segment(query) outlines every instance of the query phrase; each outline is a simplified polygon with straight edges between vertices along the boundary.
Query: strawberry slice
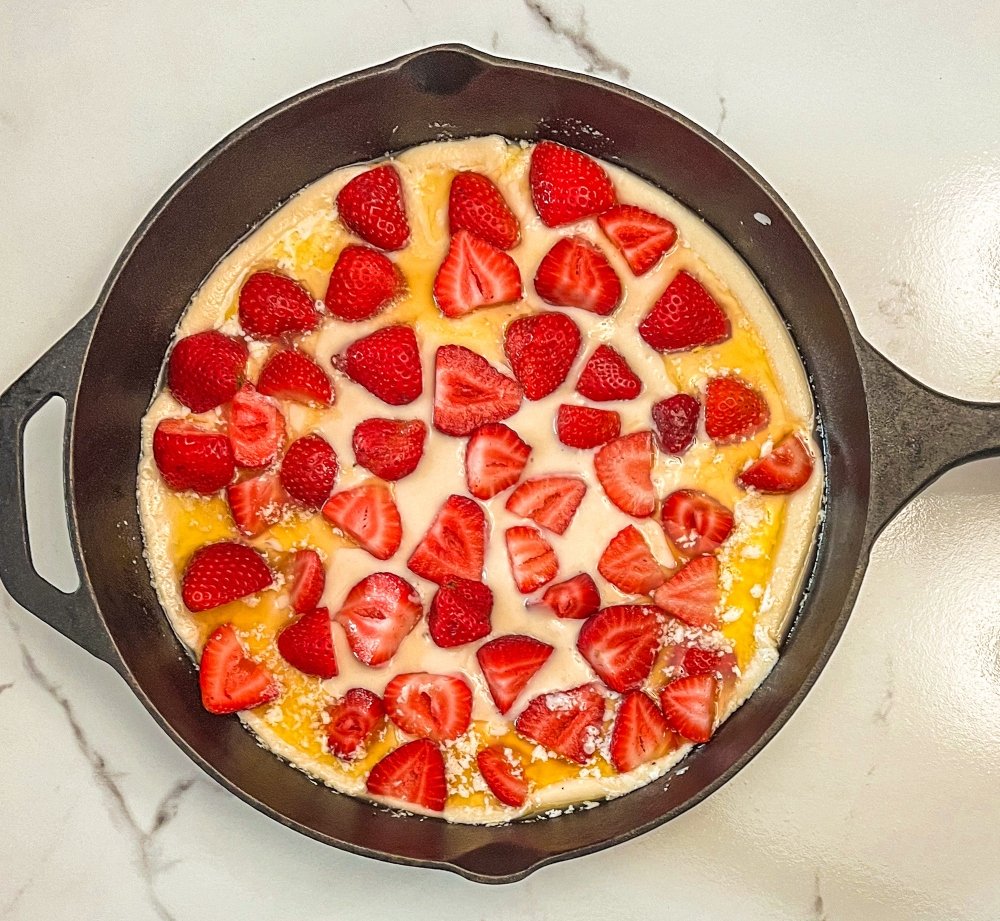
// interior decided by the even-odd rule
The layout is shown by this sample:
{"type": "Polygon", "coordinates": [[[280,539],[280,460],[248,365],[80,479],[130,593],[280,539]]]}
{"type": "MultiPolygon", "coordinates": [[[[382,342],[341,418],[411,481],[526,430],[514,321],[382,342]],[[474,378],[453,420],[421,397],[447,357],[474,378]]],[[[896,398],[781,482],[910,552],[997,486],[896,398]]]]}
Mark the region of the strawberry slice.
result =
{"type": "Polygon", "coordinates": [[[550,476],[527,480],[515,489],[506,502],[506,509],[516,515],[532,520],[540,526],[557,534],[563,534],[569,526],[582,500],[587,488],[585,483],[581,478],[565,476],[550,476]]]}
{"type": "Polygon", "coordinates": [[[333,385],[327,375],[317,363],[300,351],[291,348],[278,351],[269,358],[261,370],[257,384],[257,391],[263,395],[315,406],[326,407],[332,405],[334,398],[333,385]]]}
{"type": "Polygon", "coordinates": [[[448,648],[468,643],[487,636],[491,630],[491,616],[493,605],[493,594],[489,587],[480,582],[454,577],[450,577],[443,582],[433,597],[427,619],[431,638],[439,647],[448,648]]]}
{"type": "Polygon", "coordinates": [[[386,712],[394,724],[407,734],[441,742],[455,739],[467,730],[471,720],[472,690],[464,679],[456,675],[445,675],[418,672],[397,675],[388,682],[383,695],[386,712]]]}
{"type": "Polygon", "coordinates": [[[717,610],[720,599],[718,580],[718,560],[713,556],[702,556],[691,560],[683,566],[666,582],[659,587],[653,596],[654,602],[671,616],[695,627],[718,626],[719,622],[717,610]]]}
{"type": "Polygon", "coordinates": [[[425,534],[412,553],[407,563],[409,569],[421,577],[440,584],[447,578],[455,576],[480,582],[482,578],[487,536],[487,523],[483,508],[473,500],[463,496],[451,495],[445,501],[425,534]]]}
{"type": "Polygon", "coordinates": [[[619,353],[610,346],[600,345],[588,360],[582,372],[576,388],[579,393],[588,399],[598,402],[621,400],[631,400],[637,397],[642,389],[642,382],[619,353]]]}
{"type": "Polygon", "coordinates": [[[325,724],[327,749],[342,760],[356,760],[365,757],[365,745],[371,737],[384,723],[385,711],[382,699],[368,689],[355,687],[348,690],[343,697],[337,700],[326,709],[329,720],[325,724]]]}
{"type": "Polygon", "coordinates": [[[406,477],[415,470],[423,454],[427,431],[425,423],[420,420],[367,419],[354,428],[352,443],[357,463],[384,480],[395,481],[406,477]]]}
{"type": "Polygon", "coordinates": [[[683,554],[690,557],[711,553],[728,538],[734,527],[734,517],[731,511],[706,493],[689,489],[682,489],[670,494],[664,501],[661,512],[663,528],[674,546],[683,554]]]}
{"type": "Polygon", "coordinates": [[[672,730],[692,742],[701,743],[709,741],[714,729],[718,683],[713,677],[706,675],[694,675],[676,679],[662,689],[660,693],[660,702],[665,719],[672,730]]]}
{"type": "Polygon", "coordinates": [[[670,221],[639,207],[631,205],[618,205],[598,216],[598,223],[607,237],[623,255],[634,275],[641,276],[650,270],[676,243],[677,233],[675,225],[670,221]]]}
{"type": "Polygon", "coordinates": [[[465,456],[466,478],[470,493],[477,498],[487,500],[518,482],[532,450],[513,430],[501,423],[488,423],[475,428],[467,443],[465,456]]]}
{"type": "Polygon", "coordinates": [[[652,434],[648,431],[623,436],[608,443],[595,454],[595,468],[598,479],[609,499],[622,511],[637,518],[648,517],[654,513],[656,502],[656,496],[651,477],[653,458],[652,434]]]}
{"type": "Polygon", "coordinates": [[[188,609],[195,613],[217,607],[264,590],[273,585],[274,577],[263,556],[257,551],[245,545],[233,542],[224,541],[203,546],[194,552],[182,577],[182,597],[188,609]]]}
{"type": "Polygon", "coordinates": [[[531,608],[546,608],[560,618],[569,619],[586,619],[598,611],[601,601],[599,592],[593,578],[588,574],[582,573],[565,581],[549,586],[538,601],[532,604],[531,608]]]}
{"type": "Polygon", "coordinates": [[[402,524],[399,512],[388,486],[379,482],[371,482],[336,493],[323,505],[322,512],[324,518],[377,559],[385,560],[394,555],[399,548],[402,538],[402,524]]]}
{"type": "Polygon", "coordinates": [[[616,194],[611,179],[599,163],[584,154],[560,144],[546,140],[537,144],[532,151],[529,172],[529,182],[533,204],[543,223],[550,227],[556,227],[575,222],[587,217],[603,213],[616,203],[616,194]]]}
{"type": "Polygon", "coordinates": [[[521,278],[517,264],[509,255],[482,239],[465,230],[458,230],[452,238],[448,252],[435,277],[433,288],[434,298],[443,315],[453,318],[460,317],[480,308],[511,303],[522,298],[521,278]]]}
{"type": "Polygon", "coordinates": [[[523,388],[525,397],[530,400],[538,400],[556,390],[566,379],[580,348],[581,334],[576,324],[563,313],[542,312],[514,319],[507,327],[504,336],[504,351],[514,375],[523,388]]]}
{"type": "Polygon", "coordinates": [[[380,572],[367,576],[350,589],[341,608],[334,618],[344,629],[352,652],[361,663],[374,667],[383,665],[394,655],[400,644],[416,625],[422,613],[421,599],[409,583],[393,573],[380,572]]]}
{"type": "Polygon", "coordinates": [[[401,746],[388,754],[372,768],[367,779],[367,790],[369,794],[407,803],[432,811],[438,812],[443,811],[447,797],[447,787],[444,760],[439,747],[429,739],[417,739],[401,746]]]}
{"type": "Polygon", "coordinates": [[[599,677],[609,688],[620,693],[639,687],[649,676],[660,641],[660,624],[657,608],[650,605],[615,605],[601,610],[583,624],[578,637],[577,648],[599,677]]]}
{"type": "Polygon", "coordinates": [[[462,346],[446,345],[438,348],[435,363],[433,422],[435,428],[447,435],[465,436],[484,423],[500,422],[518,412],[522,398],[522,390],[517,382],[499,372],[482,356],[462,346]]]}
{"type": "Polygon", "coordinates": [[[303,673],[325,679],[333,678],[339,673],[333,644],[329,611],[324,607],[319,607],[303,615],[286,627],[278,634],[276,642],[279,651],[286,662],[303,673]]]}
{"type": "Polygon", "coordinates": [[[422,369],[416,338],[412,328],[403,324],[383,328],[351,344],[346,350],[342,359],[335,359],[335,363],[354,381],[389,405],[405,405],[417,399],[422,394],[422,369]]]}
{"type": "Polygon", "coordinates": [[[523,635],[509,635],[496,638],[481,646],[476,655],[491,695],[500,713],[507,714],[523,690],[552,654],[554,647],[532,637],[523,635]]]}
{"type": "Polygon", "coordinates": [[[566,759],[583,765],[597,752],[604,718],[605,699],[595,684],[587,684],[571,689],[546,693],[532,699],[515,721],[516,731],[524,737],[539,744],[566,759]]]}
{"type": "Polygon", "coordinates": [[[182,338],[174,345],[168,361],[167,384],[175,398],[195,413],[204,413],[231,400],[244,380],[249,353],[244,341],[227,336],[213,329],[182,338]]]}
{"type": "Polygon", "coordinates": [[[661,757],[670,750],[672,740],[669,726],[665,717],[654,701],[644,691],[632,690],[625,694],[619,704],[610,742],[611,761],[618,773],[626,773],[643,764],[661,757]]]}
{"type": "Polygon", "coordinates": [[[558,560],[550,544],[535,527],[517,526],[507,529],[505,536],[508,557],[513,577],[519,591],[525,595],[533,592],[552,580],[558,572],[558,560]]]}
{"type": "Polygon", "coordinates": [[[355,322],[370,319],[384,310],[398,294],[401,287],[399,274],[393,262],[381,252],[364,245],[349,245],[341,251],[331,273],[324,301],[329,313],[340,320],[355,322]]]}
{"type": "Polygon", "coordinates": [[[724,444],[742,441],[767,425],[770,415],[768,406],[763,397],[743,380],[733,375],[712,378],[707,384],[705,402],[705,429],[709,437],[717,443],[724,444]]]}
{"type": "Polygon", "coordinates": [[[468,231],[500,250],[509,250],[519,242],[520,230],[518,221],[497,187],[490,179],[479,173],[471,171],[460,171],[454,176],[449,193],[449,233],[454,234],[461,230],[468,231]]]}
{"type": "Polygon", "coordinates": [[[228,432],[234,458],[238,465],[249,468],[262,468],[270,465],[275,459],[284,440],[285,430],[285,420],[274,400],[257,392],[253,385],[246,383],[233,398],[228,415],[228,432]]]}
{"type": "Polygon", "coordinates": [[[279,695],[280,690],[271,673],[267,668],[248,657],[232,625],[227,623],[217,628],[210,636],[202,652],[199,668],[199,682],[203,704],[206,710],[215,714],[227,714],[260,706],[273,700],[279,695]]]}
{"type": "Polygon", "coordinates": [[[568,404],[561,404],[557,410],[556,429],[558,440],[569,447],[586,449],[598,447],[619,436],[621,428],[621,419],[618,412],[568,404]]]}
{"type": "Polygon", "coordinates": [[[522,765],[513,754],[512,750],[499,745],[493,745],[479,751],[477,755],[477,765],[484,780],[492,793],[500,802],[518,809],[525,804],[529,790],[528,783],[524,776],[522,765]]]}
{"type": "Polygon", "coordinates": [[[722,309],[707,290],[692,276],[686,272],[680,271],[638,326],[640,335],[654,350],[661,352],[685,351],[703,346],[717,344],[730,337],[730,322],[722,309]]]}
{"type": "Polygon", "coordinates": [[[277,473],[269,472],[242,480],[227,487],[226,498],[235,524],[240,533],[248,537],[257,536],[282,519],[290,501],[288,496],[281,484],[277,473]]]}
{"type": "Polygon", "coordinates": [[[648,545],[639,530],[632,525],[628,525],[612,538],[599,560],[598,569],[601,575],[622,592],[628,594],[649,594],[663,584],[665,577],[661,568],[652,554],[648,545]]]}
{"type": "Polygon", "coordinates": [[[326,572],[322,559],[315,549],[305,548],[295,552],[292,558],[291,573],[291,586],[289,590],[289,597],[292,608],[296,613],[308,613],[319,605],[324,591],[326,572]]]}
{"type": "Polygon", "coordinates": [[[737,477],[737,484],[744,489],[752,488],[764,493],[781,494],[794,492],[806,484],[811,476],[814,464],[812,455],[799,433],[794,433],[786,436],[777,443],[769,454],[760,458],[752,464],[737,477]]]}
{"type": "Polygon", "coordinates": [[[709,649],[699,646],[691,646],[684,651],[681,665],[687,675],[708,675],[713,676],[720,680],[730,679],[734,677],[737,666],[736,656],[731,652],[720,649],[709,649]]]}
{"type": "Polygon", "coordinates": [[[337,456],[333,449],[323,437],[314,433],[298,439],[289,446],[282,460],[279,473],[281,484],[292,499],[309,509],[320,509],[329,497],[335,483],[339,470],[337,456]]]}
{"type": "Polygon", "coordinates": [[[340,218],[349,229],[367,242],[381,249],[390,251],[402,249],[409,241],[410,231],[403,200],[402,186],[398,172],[392,164],[384,164],[363,172],[349,181],[338,194],[336,200],[340,218]]]}
{"type": "Polygon", "coordinates": [[[280,273],[269,271],[253,273],[243,284],[238,297],[238,315],[243,331],[253,339],[271,340],[312,331],[318,326],[321,318],[312,295],[298,282],[280,273]]]}
{"type": "Polygon", "coordinates": [[[232,481],[235,470],[232,449],[226,434],[205,429],[180,419],[162,419],[154,431],[152,442],[154,460],[161,475],[169,487],[178,491],[191,490],[207,496],[216,492],[232,481]]]}
{"type": "Polygon", "coordinates": [[[694,442],[700,410],[700,405],[697,399],[685,393],[679,393],[653,404],[651,411],[658,446],[666,453],[679,456],[686,452],[694,442]]]}
{"type": "Polygon", "coordinates": [[[557,306],[580,308],[604,317],[611,313],[620,305],[623,291],[617,275],[600,248],[583,237],[563,237],[558,240],[540,262],[534,280],[535,293],[545,302],[557,306]]]}

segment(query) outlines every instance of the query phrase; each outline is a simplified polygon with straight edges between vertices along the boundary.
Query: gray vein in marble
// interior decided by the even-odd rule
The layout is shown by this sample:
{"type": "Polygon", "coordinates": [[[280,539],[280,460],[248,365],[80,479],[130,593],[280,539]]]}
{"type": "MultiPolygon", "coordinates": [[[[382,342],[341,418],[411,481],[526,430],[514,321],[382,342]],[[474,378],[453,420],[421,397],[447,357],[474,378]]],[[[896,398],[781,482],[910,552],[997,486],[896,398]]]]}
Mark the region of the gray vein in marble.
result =
{"type": "Polygon", "coordinates": [[[728,115],[725,96],[718,94],[719,110],[719,117],[715,132],[716,136],[721,136],[722,129],[728,115]]]}
{"type": "Polygon", "coordinates": [[[824,901],[821,890],[821,883],[819,870],[815,871],[815,894],[813,906],[814,914],[814,921],[829,921],[825,908],[824,901]]]}
{"type": "Polygon", "coordinates": [[[402,4],[407,10],[411,15],[415,15],[414,11],[409,1],[410,0],[399,0],[402,4]]]}
{"type": "Polygon", "coordinates": [[[0,685],[0,694],[10,689],[14,686],[14,682],[7,682],[0,685]]]}
{"type": "Polygon", "coordinates": [[[492,50],[496,51],[499,47],[499,34],[498,30],[494,30],[491,35],[490,46],[492,50]]]}
{"type": "Polygon", "coordinates": [[[595,43],[589,33],[585,10],[581,5],[577,22],[573,24],[566,23],[551,10],[543,0],[523,0],[525,6],[547,30],[557,37],[566,39],[585,62],[587,71],[603,73],[625,82],[630,79],[630,71],[625,65],[604,53],[595,43]]]}
{"type": "MultiPolygon", "coordinates": [[[[52,835],[39,854],[36,855],[32,865],[32,873],[15,890],[7,901],[0,909],[0,919],[15,918],[14,912],[24,895],[28,892],[42,870],[48,863],[62,841],[62,837],[58,835],[52,835]]],[[[73,806],[63,812],[62,819],[59,823],[60,828],[65,827],[69,819],[73,806]]]]}
{"type": "Polygon", "coordinates": [[[883,698],[879,706],[874,715],[874,721],[881,723],[887,723],[889,715],[893,707],[895,688],[894,678],[893,661],[891,656],[886,656],[886,662],[887,678],[886,683],[886,687],[883,698]]]}

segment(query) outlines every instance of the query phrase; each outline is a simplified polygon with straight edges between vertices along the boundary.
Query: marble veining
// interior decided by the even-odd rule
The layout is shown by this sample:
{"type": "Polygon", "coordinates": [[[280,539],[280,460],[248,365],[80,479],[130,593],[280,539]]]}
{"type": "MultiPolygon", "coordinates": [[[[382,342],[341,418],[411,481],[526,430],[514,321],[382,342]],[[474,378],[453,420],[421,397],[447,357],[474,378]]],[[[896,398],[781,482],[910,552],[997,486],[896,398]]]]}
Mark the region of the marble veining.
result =
{"type": "Polygon", "coordinates": [[[611,57],[600,49],[591,35],[588,25],[585,6],[581,5],[575,22],[569,21],[558,13],[547,3],[542,0],[523,0],[525,6],[553,35],[566,39],[587,65],[585,69],[589,72],[600,73],[627,83],[630,78],[630,71],[628,67],[611,57]]]}

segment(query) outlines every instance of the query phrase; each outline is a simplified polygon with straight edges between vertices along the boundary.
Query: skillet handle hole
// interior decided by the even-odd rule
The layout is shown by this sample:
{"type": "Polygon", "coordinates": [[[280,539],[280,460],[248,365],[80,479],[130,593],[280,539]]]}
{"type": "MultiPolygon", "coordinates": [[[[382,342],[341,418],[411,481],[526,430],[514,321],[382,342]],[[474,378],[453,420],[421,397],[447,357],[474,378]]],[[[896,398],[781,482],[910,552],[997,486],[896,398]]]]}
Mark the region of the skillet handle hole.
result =
{"type": "Polygon", "coordinates": [[[461,51],[449,49],[439,49],[415,57],[403,66],[402,71],[423,91],[442,96],[452,95],[461,91],[481,72],[482,66],[478,61],[461,51]]]}

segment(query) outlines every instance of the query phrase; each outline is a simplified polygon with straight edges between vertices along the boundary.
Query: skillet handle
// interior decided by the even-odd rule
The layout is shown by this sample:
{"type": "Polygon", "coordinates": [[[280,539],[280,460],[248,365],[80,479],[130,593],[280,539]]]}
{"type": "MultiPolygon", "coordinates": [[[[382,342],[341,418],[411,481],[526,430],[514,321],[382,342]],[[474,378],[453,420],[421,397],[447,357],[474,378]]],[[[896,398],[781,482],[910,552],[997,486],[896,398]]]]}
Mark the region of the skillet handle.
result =
{"type": "MultiPolygon", "coordinates": [[[[83,577],[77,590],[68,593],[56,588],[37,573],[31,559],[25,497],[23,439],[26,424],[52,397],[61,396],[66,402],[64,449],[64,478],[68,477],[68,451],[74,404],[84,358],[96,316],[94,309],[76,325],[0,396],[0,523],[0,580],[14,599],[23,607],[98,658],[117,668],[120,662],[83,577]]],[[[81,568],[76,548],[73,520],[67,505],[75,565],[79,573],[81,568]]]]}

